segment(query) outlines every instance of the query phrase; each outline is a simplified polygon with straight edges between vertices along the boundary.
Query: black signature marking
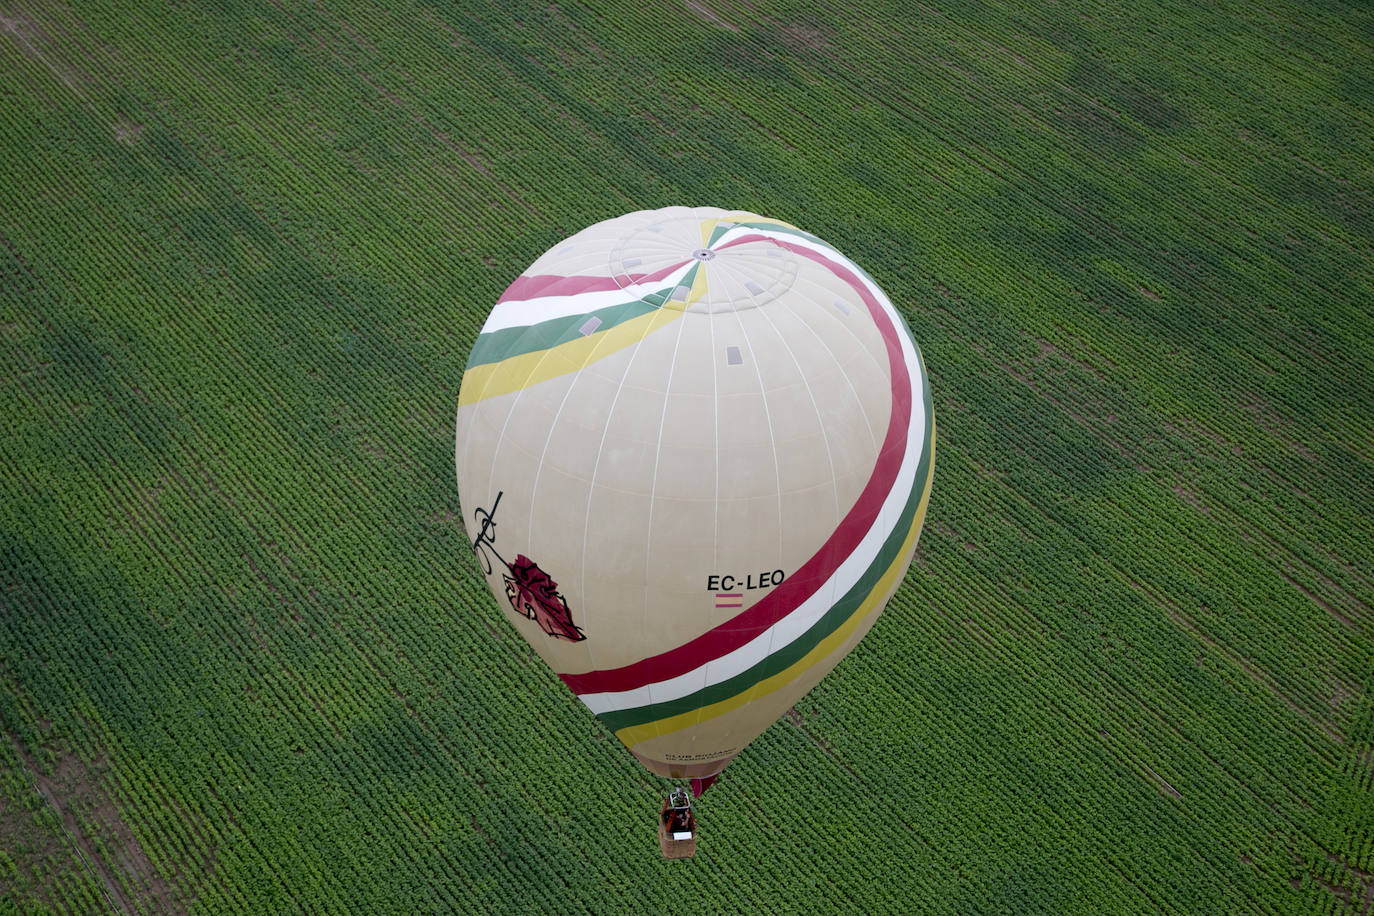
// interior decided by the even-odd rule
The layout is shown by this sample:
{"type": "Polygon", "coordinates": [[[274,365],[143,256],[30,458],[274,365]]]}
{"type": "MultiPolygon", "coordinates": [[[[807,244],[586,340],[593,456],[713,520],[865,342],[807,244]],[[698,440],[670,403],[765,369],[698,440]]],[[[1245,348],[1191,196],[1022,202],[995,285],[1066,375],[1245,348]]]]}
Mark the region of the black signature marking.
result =
{"type": "Polygon", "coordinates": [[[474,516],[480,523],[479,532],[472,546],[481,563],[485,574],[491,574],[493,570],[493,558],[509,571],[511,565],[503,559],[494,546],[496,526],[495,515],[504,491],[499,491],[490,510],[478,508],[473,512],[474,516]]]}

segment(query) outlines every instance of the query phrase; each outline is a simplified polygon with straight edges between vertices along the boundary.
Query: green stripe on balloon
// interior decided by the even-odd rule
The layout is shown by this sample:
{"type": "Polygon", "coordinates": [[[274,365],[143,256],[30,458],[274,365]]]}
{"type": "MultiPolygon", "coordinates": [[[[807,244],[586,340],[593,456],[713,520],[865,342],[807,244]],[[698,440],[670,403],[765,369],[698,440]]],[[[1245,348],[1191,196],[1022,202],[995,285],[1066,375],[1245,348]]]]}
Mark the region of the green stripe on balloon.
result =
{"type": "Polygon", "coordinates": [[[595,332],[604,331],[663,307],[675,289],[684,284],[690,287],[698,265],[694,265],[681,281],[635,300],[590,311],[555,318],[529,325],[505,328],[479,335],[470,353],[467,367],[493,363],[528,353],[550,349],[595,332]]]}
{"type": "Polygon", "coordinates": [[[654,310],[658,306],[645,300],[637,300],[592,311],[563,316],[530,325],[506,328],[480,335],[472,348],[467,365],[471,367],[498,362],[522,354],[551,348],[584,336],[582,329],[594,317],[596,330],[605,330],[654,310]]]}
{"type": "Polygon", "coordinates": [[[780,672],[798,661],[855,613],[896,558],[909,533],[931,471],[932,453],[930,446],[933,410],[929,386],[923,384],[925,409],[924,445],[910,496],[896,525],[885,541],[874,561],[850,590],[805,633],[791,643],[735,677],[674,700],[599,714],[598,718],[613,732],[709,706],[745,692],[759,682],[780,672]]]}
{"type": "Polygon", "coordinates": [[[794,227],[782,225],[777,223],[762,221],[754,222],[745,221],[733,223],[729,228],[733,228],[737,226],[743,226],[763,231],[789,235],[808,241],[821,246],[834,253],[840,254],[834,247],[816,236],[794,227]]]}

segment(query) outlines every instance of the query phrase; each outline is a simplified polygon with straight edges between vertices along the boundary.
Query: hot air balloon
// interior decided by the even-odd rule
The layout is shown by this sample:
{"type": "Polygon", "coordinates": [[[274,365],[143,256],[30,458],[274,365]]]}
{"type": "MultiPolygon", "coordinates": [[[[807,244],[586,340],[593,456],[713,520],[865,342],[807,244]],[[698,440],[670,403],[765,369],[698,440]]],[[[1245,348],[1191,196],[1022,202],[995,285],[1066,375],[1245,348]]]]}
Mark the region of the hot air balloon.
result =
{"type": "Polygon", "coordinates": [[[460,385],[454,457],[465,526],[489,588],[509,621],[559,677],[648,770],[704,791],[730,761],[830,671],[864,636],[906,574],[926,512],[933,472],[934,421],[924,364],[903,318],[868,273],[824,241],[782,221],[709,207],[673,207],[627,214],[589,226],[541,255],[500,297],[475,342],[460,385]]]}

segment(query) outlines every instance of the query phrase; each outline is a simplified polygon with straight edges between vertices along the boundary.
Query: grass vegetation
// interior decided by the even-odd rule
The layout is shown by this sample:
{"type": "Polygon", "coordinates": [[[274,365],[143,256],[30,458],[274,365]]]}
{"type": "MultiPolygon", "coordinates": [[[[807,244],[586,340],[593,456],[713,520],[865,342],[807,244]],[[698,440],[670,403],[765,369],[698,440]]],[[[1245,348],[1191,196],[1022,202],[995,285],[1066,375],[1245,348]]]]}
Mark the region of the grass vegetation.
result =
{"type": "Polygon", "coordinates": [[[337,0],[139,4],[116,0],[0,0],[0,913],[733,912],[1371,913],[1374,896],[1374,12],[1360,2],[921,3],[705,0],[622,3],[337,0]],[[860,262],[902,307],[927,358],[941,433],[934,492],[917,563],[870,637],[826,682],[737,759],[700,807],[702,840],[691,862],[661,861],[652,824],[661,789],[532,656],[491,605],[459,527],[451,442],[459,378],[480,324],[504,286],[560,237],[620,212],[675,204],[734,206],[799,224],[860,262]]]}

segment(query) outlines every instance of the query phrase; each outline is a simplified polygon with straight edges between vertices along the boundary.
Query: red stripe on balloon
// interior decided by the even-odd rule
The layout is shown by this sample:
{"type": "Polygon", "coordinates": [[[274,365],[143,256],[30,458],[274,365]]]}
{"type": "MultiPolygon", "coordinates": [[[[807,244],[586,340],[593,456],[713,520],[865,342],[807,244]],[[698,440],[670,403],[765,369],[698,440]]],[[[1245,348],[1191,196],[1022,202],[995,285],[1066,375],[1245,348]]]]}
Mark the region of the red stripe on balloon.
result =
{"type": "Polygon", "coordinates": [[[559,676],[576,694],[626,691],[684,674],[741,647],[792,612],[826,582],[873,526],[894,483],[906,450],[912,403],[910,379],[902,352],[900,332],[867,287],[853,271],[806,247],[760,235],[750,235],[720,247],[766,240],[824,265],[853,288],[867,306],[883,338],[890,364],[893,402],[888,427],[871,476],[852,508],[822,547],[784,582],[746,611],[681,646],[621,667],[559,676]]]}
{"type": "Polygon", "coordinates": [[[523,301],[550,296],[571,296],[589,292],[616,290],[631,285],[658,281],[686,264],[685,260],[649,273],[623,274],[616,276],[592,276],[522,275],[516,278],[498,299],[498,304],[511,301],[523,301]]]}

